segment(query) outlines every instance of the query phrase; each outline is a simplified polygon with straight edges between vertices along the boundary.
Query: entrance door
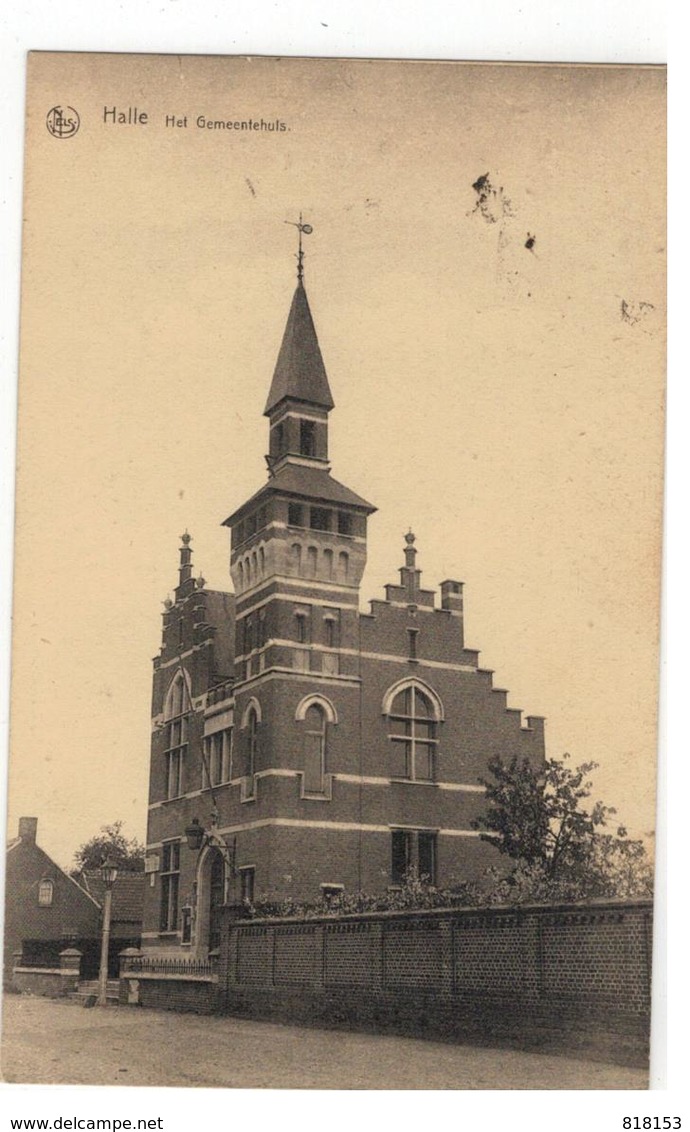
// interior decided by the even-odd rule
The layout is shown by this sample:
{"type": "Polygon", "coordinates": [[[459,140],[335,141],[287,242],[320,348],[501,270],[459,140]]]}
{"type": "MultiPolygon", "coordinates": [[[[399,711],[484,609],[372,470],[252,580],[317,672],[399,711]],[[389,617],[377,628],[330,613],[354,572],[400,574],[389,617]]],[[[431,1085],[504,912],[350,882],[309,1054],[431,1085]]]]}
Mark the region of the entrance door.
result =
{"type": "Polygon", "coordinates": [[[224,877],[225,867],[222,855],[218,850],[214,850],[211,866],[210,879],[209,937],[209,951],[213,951],[220,946],[221,930],[221,910],[224,904],[224,877]]]}

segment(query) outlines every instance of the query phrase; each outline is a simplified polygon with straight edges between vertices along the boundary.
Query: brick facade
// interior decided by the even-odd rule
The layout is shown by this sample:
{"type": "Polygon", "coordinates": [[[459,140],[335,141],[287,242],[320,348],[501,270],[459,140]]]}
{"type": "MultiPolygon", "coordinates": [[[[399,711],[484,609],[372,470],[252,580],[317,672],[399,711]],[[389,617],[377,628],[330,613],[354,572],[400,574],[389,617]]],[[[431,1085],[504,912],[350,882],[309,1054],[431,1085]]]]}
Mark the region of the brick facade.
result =
{"type": "Polygon", "coordinates": [[[493,688],[491,672],[479,668],[478,652],[464,645],[463,584],[450,578],[440,584],[440,596],[422,586],[414,535],[407,533],[399,576],[365,612],[360,611],[360,586],[366,561],[367,522],[376,508],[331,476],[328,461],[328,421],[333,402],[302,280],[295,293],[266,408],[269,425],[269,476],[263,487],[230,515],[232,595],[207,589],[203,580],[193,576],[190,536],[182,536],[178,585],[163,614],[163,647],[154,661],[150,784],[143,945],[150,953],[205,955],[219,943],[220,906],[258,895],[316,901],[326,885],[377,893],[399,882],[410,867],[442,886],[477,878],[497,858],[472,827],[484,801],[480,780],[492,755],[526,757],[538,766],[544,759],[544,720],[507,707],[505,690],[493,688]],[[195,818],[213,837],[199,850],[188,849],[184,831],[195,818]]]}

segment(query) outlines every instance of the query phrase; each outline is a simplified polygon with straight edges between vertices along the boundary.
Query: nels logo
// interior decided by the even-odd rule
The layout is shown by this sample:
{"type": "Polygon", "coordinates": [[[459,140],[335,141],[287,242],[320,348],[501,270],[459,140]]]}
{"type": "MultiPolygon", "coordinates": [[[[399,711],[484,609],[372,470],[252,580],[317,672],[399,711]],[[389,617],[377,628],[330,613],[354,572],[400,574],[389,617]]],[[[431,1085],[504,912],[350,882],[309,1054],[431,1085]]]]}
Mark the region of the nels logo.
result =
{"type": "Polygon", "coordinates": [[[61,139],[73,137],[79,129],[80,119],[76,110],[70,106],[57,106],[52,108],[48,113],[46,119],[46,125],[49,132],[52,136],[61,139]]]}

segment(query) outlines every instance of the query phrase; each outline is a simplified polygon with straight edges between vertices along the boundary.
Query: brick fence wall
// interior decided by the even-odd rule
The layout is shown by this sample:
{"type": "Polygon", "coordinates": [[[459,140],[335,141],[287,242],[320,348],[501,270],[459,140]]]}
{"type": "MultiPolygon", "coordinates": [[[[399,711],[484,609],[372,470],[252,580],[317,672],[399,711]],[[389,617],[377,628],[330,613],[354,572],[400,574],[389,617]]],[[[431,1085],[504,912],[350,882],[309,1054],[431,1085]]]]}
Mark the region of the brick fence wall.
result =
{"type": "Polygon", "coordinates": [[[524,1048],[565,1048],[629,1064],[643,1064],[647,1058],[650,1006],[652,903],[631,901],[507,909],[443,909],[420,912],[382,913],[303,920],[239,920],[226,908],[217,977],[202,979],[190,974],[140,975],[135,988],[136,971],[123,976],[120,1002],[199,1012],[215,1012],[301,1024],[395,1031],[424,1036],[514,1044],[524,1048]]]}
{"type": "Polygon", "coordinates": [[[413,990],[435,998],[459,1001],[492,998],[532,1004],[536,1002],[591,1012],[592,1008],[633,1016],[648,1017],[650,998],[652,906],[647,902],[614,902],[604,904],[491,910],[470,909],[371,914],[338,919],[231,922],[226,924],[219,968],[228,998],[243,988],[300,988],[315,991],[346,988],[353,993],[373,991],[395,995],[413,990]]]}
{"type": "Polygon", "coordinates": [[[218,1008],[228,1013],[290,1022],[370,1028],[466,1040],[505,1040],[537,1048],[558,1045],[642,1065],[647,1057],[650,1006],[652,905],[647,901],[506,909],[445,909],[421,912],[387,913],[313,920],[233,921],[230,915],[224,927],[219,966],[218,1008]]]}

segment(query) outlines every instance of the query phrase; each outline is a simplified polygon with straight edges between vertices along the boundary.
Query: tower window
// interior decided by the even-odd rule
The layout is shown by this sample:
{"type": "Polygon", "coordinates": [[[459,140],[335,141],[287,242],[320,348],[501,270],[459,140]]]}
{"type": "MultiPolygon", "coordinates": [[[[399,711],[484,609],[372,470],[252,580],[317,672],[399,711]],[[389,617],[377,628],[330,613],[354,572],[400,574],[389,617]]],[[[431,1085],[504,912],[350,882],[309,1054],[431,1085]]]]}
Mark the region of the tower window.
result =
{"type": "Polygon", "coordinates": [[[288,503],[288,524],[292,526],[303,526],[303,508],[301,504],[295,503],[288,503]]]}
{"type": "Polygon", "coordinates": [[[346,535],[352,535],[352,515],[347,512],[338,512],[338,533],[346,535]]]}
{"type": "Polygon", "coordinates": [[[327,647],[332,648],[338,648],[340,644],[339,636],[340,624],[340,611],[336,610],[324,616],[324,642],[327,647]]]}
{"type": "Polygon", "coordinates": [[[316,530],[327,531],[331,529],[331,514],[329,510],[321,507],[311,507],[310,512],[310,528],[316,530]]]}
{"type": "Polygon", "coordinates": [[[305,746],[304,751],[304,794],[322,794],[324,790],[327,721],[325,713],[320,704],[312,704],[307,710],[304,721],[305,730],[304,735],[305,746]]]}
{"type": "Polygon", "coordinates": [[[308,643],[309,639],[309,615],[307,610],[300,610],[295,612],[296,628],[295,633],[296,639],[300,644],[308,643]]]}
{"type": "Polygon", "coordinates": [[[315,456],[316,452],[316,425],[314,421],[308,420],[300,420],[300,454],[304,456],[311,457],[315,456]]]}

